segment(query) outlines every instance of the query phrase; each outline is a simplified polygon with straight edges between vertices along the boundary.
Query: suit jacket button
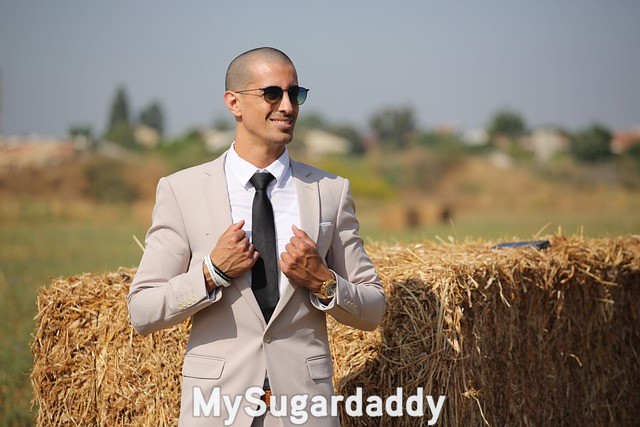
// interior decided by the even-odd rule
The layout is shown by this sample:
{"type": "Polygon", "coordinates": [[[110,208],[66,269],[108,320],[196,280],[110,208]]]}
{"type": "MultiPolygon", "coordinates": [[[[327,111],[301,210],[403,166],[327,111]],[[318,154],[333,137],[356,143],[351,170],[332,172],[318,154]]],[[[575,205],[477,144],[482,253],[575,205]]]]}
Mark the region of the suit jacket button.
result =
{"type": "Polygon", "coordinates": [[[269,333],[265,334],[263,340],[264,338],[264,342],[268,343],[271,342],[272,338],[272,337],[269,333]]]}

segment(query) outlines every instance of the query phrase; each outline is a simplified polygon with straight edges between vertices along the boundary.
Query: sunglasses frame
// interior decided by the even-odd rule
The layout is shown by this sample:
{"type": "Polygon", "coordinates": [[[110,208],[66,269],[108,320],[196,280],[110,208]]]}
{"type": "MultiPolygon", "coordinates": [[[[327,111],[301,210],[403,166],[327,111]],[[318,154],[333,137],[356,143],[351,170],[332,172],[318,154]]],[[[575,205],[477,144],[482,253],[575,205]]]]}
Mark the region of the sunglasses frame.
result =
{"type": "Polygon", "coordinates": [[[293,86],[285,90],[278,86],[268,86],[268,87],[249,89],[239,91],[235,91],[235,93],[246,94],[256,96],[261,96],[264,100],[266,102],[271,105],[275,104],[280,102],[283,98],[286,91],[290,100],[293,105],[302,105],[306,100],[309,90],[309,89],[299,86],[293,86]],[[280,91],[280,95],[276,99],[270,100],[265,96],[267,90],[271,89],[277,89],[280,91]],[[304,93],[304,98],[302,102],[298,103],[298,97],[300,93],[304,93]],[[248,93],[248,92],[257,91],[259,90],[263,91],[261,95],[248,93]],[[292,91],[296,91],[298,94],[298,96],[292,96],[292,91]]]}

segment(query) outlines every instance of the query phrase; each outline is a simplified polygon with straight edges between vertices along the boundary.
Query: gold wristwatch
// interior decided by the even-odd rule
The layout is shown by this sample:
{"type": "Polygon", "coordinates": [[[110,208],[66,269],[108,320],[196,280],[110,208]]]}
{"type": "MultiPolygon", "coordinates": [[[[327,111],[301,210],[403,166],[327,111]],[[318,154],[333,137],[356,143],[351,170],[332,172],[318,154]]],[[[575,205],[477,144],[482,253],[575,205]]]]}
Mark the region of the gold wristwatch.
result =
{"type": "Polygon", "coordinates": [[[319,292],[314,292],[313,295],[320,299],[325,300],[332,299],[336,292],[336,286],[337,282],[334,274],[332,273],[332,277],[324,281],[321,285],[319,292]]]}

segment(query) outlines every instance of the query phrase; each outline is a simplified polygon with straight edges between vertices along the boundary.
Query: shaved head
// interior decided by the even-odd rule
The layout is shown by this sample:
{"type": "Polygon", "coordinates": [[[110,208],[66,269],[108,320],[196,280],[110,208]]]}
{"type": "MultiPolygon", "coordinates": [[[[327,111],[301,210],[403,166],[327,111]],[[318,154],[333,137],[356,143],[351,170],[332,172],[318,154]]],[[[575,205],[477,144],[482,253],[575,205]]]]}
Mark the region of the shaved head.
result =
{"type": "Polygon", "coordinates": [[[253,77],[252,65],[258,62],[268,62],[293,65],[291,59],[284,53],[277,49],[269,47],[263,47],[254,49],[241,54],[232,61],[228,67],[225,79],[225,91],[239,91],[247,88],[246,86],[252,81],[253,77]]]}

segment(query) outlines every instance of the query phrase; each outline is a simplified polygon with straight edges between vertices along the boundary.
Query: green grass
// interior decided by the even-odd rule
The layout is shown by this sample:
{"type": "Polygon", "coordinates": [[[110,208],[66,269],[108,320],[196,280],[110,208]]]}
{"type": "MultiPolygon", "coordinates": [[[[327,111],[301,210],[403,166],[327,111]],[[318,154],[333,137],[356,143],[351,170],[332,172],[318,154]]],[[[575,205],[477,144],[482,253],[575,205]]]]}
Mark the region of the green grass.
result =
{"type": "Polygon", "coordinates": [[[605,212],[599,215],[536,214],[518,215],[497,214],[492,216],[468,215],[453,218],[450,222],[394,233],[386,232],[378,227],[374,219],[368,219],[363,215],[361,227],[361,233],[364,238],[372,241],[395,242],[406,242],[430,240],[449,242],[453,240],[459,242],[478,240],[487,240],[492,241],[517,239],[528,240],[538,237],[553,235],[559,232],[568,235],[582,235],[593,238],[630,234],[640,234],[640,216],[633,213],[621,216],[619,212],[611,213],[605,212]]]}
{"type": "Polygon", "coordinates": [[[120,266],[134,266],[139,262],[141,251],[132,238],[133,233],[143,240],[145,228],[131,219],[116,218],[112,221],[90,222],[75,222],[59,220],[42,220],[32,223],[4,224],[0,226],[0,340],[0,426],[32,426],[35,418],[30,412],[30,403],[32,395],[29,377],[32,361],[30,342],[35,323],[33,319],[37,312],[36,297],[40,287],[47,284],[55,277],[76,275],[85,272],[102,272],[116,269],[120,266]]]}

